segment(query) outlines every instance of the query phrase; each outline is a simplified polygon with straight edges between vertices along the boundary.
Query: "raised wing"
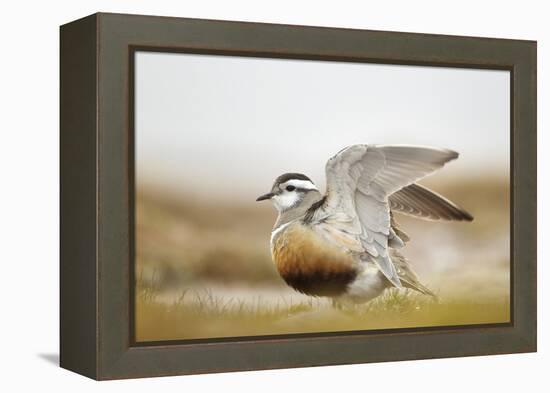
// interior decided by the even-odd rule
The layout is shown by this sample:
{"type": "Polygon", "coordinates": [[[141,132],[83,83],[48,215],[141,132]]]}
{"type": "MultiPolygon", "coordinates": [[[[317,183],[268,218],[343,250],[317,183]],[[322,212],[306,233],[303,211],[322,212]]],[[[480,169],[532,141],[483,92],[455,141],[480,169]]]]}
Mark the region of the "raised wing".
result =
{"type": "Polygon", "coordinates": [[[363,248],[384,274],[395,286],[401,287],[399,276],[388,252],[388,242],[393,242],[392,247],[404,244],[391,228],[389,196],[442,167],[445,163],[458,157],[458,153],[450,150],[418,146],[396,145],[355,145],[342,150],[328,161],[326,166],[327,186],[327,198],[321,209],[327,217],[337,217],[336,221],[347,222],[348,232],[356,231],[363,248]]]}
{"type": "Polygon", "coordinates": [[[434,220],[473,221],[473,217],[463,209],[447,199],[433,191],[417,184],[411,184],[389,196],[390,209],[393,211],[423,219],[434,220]]]}

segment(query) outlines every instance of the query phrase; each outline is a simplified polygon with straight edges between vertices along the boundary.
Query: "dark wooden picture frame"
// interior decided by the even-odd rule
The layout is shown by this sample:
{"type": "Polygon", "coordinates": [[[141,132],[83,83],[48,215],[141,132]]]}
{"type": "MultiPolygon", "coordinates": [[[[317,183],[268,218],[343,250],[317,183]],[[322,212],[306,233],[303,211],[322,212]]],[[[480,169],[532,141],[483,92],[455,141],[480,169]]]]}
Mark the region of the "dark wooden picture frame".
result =
{"type": "Polygon", "coordinates": [[[60,317],[61,337],[60,366],[95,379],[110,379],[230,371],[512,353],[536,351],[536,42],[528,41],[235,22],[98,13],[61,27],[61,238],[61,313],[60,317]],[[510,70],[511,113],[511,323],[503,324],[459,326],[254,337],[136,344],[133,333],[133,205],[134,201],[133,124],[133,53],[141,48],[156,51],[393,64],[510,70]]]}

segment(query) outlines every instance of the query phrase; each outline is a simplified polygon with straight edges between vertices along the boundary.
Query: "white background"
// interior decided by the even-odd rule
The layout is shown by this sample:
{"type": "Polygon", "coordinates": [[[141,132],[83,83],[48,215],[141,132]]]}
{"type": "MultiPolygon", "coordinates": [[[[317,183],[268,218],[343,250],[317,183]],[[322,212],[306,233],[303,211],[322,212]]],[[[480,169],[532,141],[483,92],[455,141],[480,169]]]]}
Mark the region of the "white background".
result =
{"type": "Polygon", "coordinates": [[[0,209],[2,279],[0,283],[0,363],[0,390],[5,392],[34,390],[63,391],[175,391],[182,392],[226,390],[276,392],[304,391],[313,392],[353,391],[462,392],[494,391],[498,392],[543,391],[549,385],[547,373],[550,355],[547,314],[541,313],[549,294],[542,284],[550,279],[544,265],[548,248],[543,243],[544,225],[548,226],[548,209],[539,203],[539,354],[530,354],[268,371],[97,383],[53,366],[58,350],[58,164],[58,25],[98,11],[104,11],[344,27],[511,38],[537,39],[539,43],[539,186],[539,202],[549,197],[548,178],[544,176],[550,147],[544,133],[548,93],[548,64],[550,37],[547,26],[548,13],[542,1],[395,1],[389,2],[307,1],[151,1],[41,1],[5,2],[1,14],[2,57],[0,64],[1,125],[0,162],[2,183],[0,209]]]}

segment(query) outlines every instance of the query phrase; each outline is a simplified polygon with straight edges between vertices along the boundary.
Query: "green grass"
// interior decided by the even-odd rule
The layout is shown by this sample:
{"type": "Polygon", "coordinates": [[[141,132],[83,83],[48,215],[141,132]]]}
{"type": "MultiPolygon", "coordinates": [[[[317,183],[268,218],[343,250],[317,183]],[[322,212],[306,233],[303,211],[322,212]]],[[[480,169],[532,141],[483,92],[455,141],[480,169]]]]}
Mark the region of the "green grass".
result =
{"type": "Polygon", "coordinates": [[[186,291],[182,292],[180,297],[170,304],[163,302],[149,289],[141,288],[137,292],[136,323],[136,336],[139,341],[149,341],[225,337],[362,330],[492,323],[509,321],[508,299],[496,300],[479,303],[457,299],[437,301],[429,297],[405,290],[388,290],[381,296],[366,304],[338,309],[331,306],[329,302],[314,298],[296,303],[266,303],[260,296],[252,302],[245,302],[239,299],[218,297],[207,291],[196,292],[186,291]]]}

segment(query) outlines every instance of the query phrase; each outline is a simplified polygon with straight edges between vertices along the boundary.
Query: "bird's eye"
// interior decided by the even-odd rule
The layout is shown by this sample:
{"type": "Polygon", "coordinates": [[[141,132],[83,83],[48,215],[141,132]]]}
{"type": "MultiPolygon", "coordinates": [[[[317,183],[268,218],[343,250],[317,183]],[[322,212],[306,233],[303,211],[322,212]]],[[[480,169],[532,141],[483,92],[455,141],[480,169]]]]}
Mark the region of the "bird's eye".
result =
{"type": "Polygon", "coordinates": [[[295,186],[290,185],[286,187],[286,190],[290,192],[295,190],[295,186]]]}

